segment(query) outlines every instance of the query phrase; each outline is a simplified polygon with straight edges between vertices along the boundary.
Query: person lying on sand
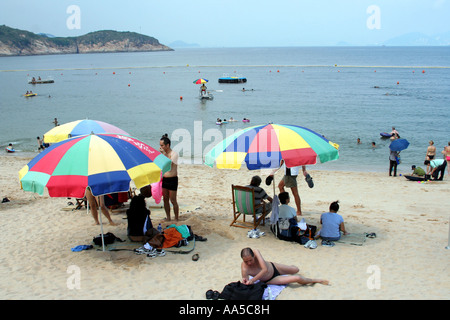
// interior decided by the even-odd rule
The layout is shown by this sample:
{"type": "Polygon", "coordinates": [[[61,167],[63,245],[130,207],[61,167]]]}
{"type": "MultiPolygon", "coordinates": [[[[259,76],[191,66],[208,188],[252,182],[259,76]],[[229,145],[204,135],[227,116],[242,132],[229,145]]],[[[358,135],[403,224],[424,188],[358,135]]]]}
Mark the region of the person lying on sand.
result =
{"type": "Polygon", "coordinates": [[[325,285],[329,285],[329,281],[320,279],[309,279],[297,274],[300,270],[295,266],[289,266],[277,263],[269,262],[264,260],[258,249],[252,249],[247,247],[241,250],[241,257],[243,261],[241,265],[242,283],[249,285],[254,283],[258,280],[268,284],[281,285],[292,283],[297,283],[304,285],[319,283],[325,285]],[[254,278],[249,279],[249,275],[254,278]]]}

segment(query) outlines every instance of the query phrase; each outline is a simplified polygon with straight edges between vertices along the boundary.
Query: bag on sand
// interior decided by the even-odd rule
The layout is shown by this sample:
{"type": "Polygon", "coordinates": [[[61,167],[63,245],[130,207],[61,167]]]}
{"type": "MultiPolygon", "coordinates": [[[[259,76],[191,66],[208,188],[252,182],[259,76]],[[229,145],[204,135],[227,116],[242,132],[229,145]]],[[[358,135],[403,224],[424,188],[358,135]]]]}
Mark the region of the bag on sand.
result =
{"type": "Polygon", "coordinates": [[[238,281],[239,282],[233,282],[226,285],[222,291],[219,296],[220,299],[229,300],[262,300],[263,298],[264,291],[268,284],[261,282],[255,283],[257,284],[246,285],[238,281]]]}
{"type": "MultiPolygon", "coordinates": [[[[106,245],[114,243],[114,241],[124,242],[126,240],[121,240],[121,239],[117,237],[113,234],[109,232],[105,234],[104,233],[103,238],[104,244],[106,245]]],[[[100,233],[99,235],[94,237],[93,240],[94,244],[98,245],[102,245],[102,236],[100,233]]]]}

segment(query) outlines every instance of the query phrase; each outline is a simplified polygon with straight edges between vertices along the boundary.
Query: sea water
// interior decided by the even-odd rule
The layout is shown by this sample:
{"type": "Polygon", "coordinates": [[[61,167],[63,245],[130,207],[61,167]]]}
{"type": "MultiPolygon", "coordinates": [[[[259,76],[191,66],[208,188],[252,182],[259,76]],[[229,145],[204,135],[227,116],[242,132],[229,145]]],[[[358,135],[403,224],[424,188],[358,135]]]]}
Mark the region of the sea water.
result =
{"type": "Polygon", "coordinates": [[[340,160],[315,166],[323,170],[388,171],[389,140],[381,139],[380,132],[390,132],[393,125],[410,143],[409,148],[401,152],[402,163],[398,169],[408,173],[412,164],[423,165],[429,140],[434,140],[439,156],[443,148],[450,140],[448,125],[450,117],[450,47],[290,47],[286,48],[207,48],[181,49],[165,52],[87,54],[13,57],[0,57],[0,85],[1,91],[0,144],[3,148],[11,142],[18,151],[10,156],[38,154],[36,137],[42,135],[53,127],[54,117],[61,124],[86,118],[110,123],[158,149],[160,136],[167,132],[172,140],[172,146],[180,152],[184,163],[201,163],[206,152],[222,138],[245,127],[267,123],[292,124],[306,127],[323,135],[339,145],[340,160]],[[199,86],[192,82],[199,78],[208,79],[207,88],[213,91],[214,99],[206,101],[199,100],[199,86]],[[246,77],[247,83],[221,84],[217,80],[224,75],[246,77]],[[28,79],[40,77],[44,79],[51,78],[55,83],[28,85],[28,79]],[[231,117],[239,121],[216,126],[216,118],[227,119],[231,117]],[[39,95],[27,99],[22,94],[31,90],[39,95]],[[244,117],[250,119],[250,123],[242,123],[244,117]],[[357,137],[363,143],[357,144],[357,137]]]}

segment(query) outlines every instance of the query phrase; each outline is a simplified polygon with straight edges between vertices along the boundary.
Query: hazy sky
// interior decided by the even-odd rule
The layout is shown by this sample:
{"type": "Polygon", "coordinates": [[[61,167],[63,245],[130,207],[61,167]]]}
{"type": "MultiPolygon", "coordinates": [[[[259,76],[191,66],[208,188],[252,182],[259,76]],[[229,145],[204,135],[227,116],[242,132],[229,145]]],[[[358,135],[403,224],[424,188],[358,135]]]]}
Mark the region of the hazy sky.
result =
{"type": "Polygon", "coordinates": [[[197,43],[204,47],[302,46],[333,45],[343,42],[353,45],[364,45],[379,44],[389,39],[406,33],[419,32],[428,35],[450,32],[450,0],[257,0],[70,0],[0,0],[0,24],[39,33],[48,33],[57,36],[76,36],[100,30],[134,31],[155,37],[162,43],[167,45],[176,40],[181,40],[187,43],[197,43]]]}

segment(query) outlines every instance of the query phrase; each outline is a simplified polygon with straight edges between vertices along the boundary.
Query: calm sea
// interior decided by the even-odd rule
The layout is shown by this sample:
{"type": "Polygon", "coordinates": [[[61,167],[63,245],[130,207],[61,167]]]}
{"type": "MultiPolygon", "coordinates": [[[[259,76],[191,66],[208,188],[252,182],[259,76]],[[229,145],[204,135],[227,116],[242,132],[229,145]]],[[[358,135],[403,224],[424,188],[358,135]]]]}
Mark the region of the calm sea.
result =
{"type": "Polygon", "coordinates": [[[388,167],[389,142],[380,138],[380,132],[390,131],[393,125],[411,144],[402,154],[401,171],[408,172],[412,164],[422,165],[429,139],[433,139],[439,153],[450,140],[450,47],[300,47],[296,48],[245,48],[181,49],[165,52],[5,57],[0,57],[0,84],[1,92],[0,147],[13,143],[18,152],[12,155],[37,154],[37,138],[53,127],[53,118],[57,118],[60,124],[85,118],[104,121],[116,125],[132,135],[157,148],[162,134],[167,133],[171,136],[174,147],[182,150],[185,161],[199,163],[202,155],[221,138],[246,126],[269,123],[292,124],[308,127],[340,145],[340,160],[319,165],[319,169],[385,171],[388,167]],[[198,98],[199,86],[192,83],[199,78],[209,79],[208,89],[214,90],[214,100],[201,102],[198,98]],[[245,76],[248,81],[244,84],[219,84],[217,79],[225,74],[245,76]],[[53,79],[56,83],[35,85],[27,84],[32,76],[53,79]],[[240,121],[217,126],[216,119],[231,117],[240,121]],[[38,93],[37,97],[26,98],[22,95],[28,90],[38,93]],[[252,121],[247,124],[240,122],[245,117],[252,121]],[[376,143],[376,149],[371,148],[371,141],[376,143]],[[357,138],[361,138],[362,144],[356,144],[357,138]]]}

